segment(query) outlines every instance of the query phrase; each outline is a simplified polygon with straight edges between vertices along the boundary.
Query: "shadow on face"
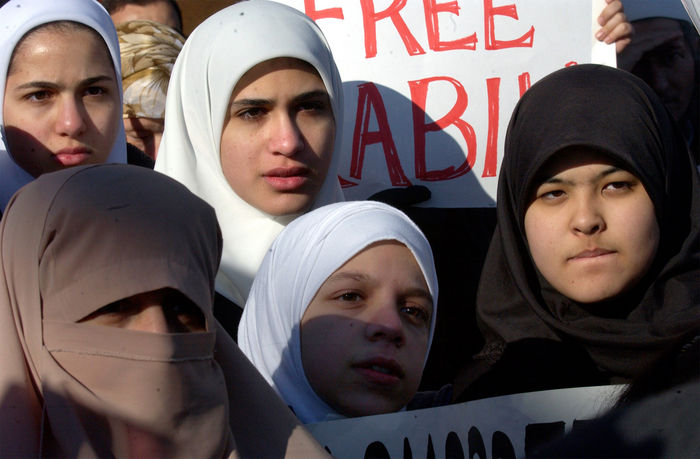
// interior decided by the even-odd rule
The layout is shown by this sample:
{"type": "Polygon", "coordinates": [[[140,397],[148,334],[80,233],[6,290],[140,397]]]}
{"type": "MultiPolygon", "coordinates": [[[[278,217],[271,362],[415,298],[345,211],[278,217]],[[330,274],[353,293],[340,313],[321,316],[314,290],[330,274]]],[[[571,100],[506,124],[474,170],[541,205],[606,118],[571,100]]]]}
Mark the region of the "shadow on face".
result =
{"type": "Polygon", "coordinates": [[[421,270],[410,250],[402,244],[394,241],[381,241],[361,251],[332,274],[323,284],[307,308],[300,325],[302,358],[305,374],[315,392],[339,413],[349,416],[360,416],[398,411],[414,396],[421,378],[428,348],[433,307],[431,296],[421,270]]]}

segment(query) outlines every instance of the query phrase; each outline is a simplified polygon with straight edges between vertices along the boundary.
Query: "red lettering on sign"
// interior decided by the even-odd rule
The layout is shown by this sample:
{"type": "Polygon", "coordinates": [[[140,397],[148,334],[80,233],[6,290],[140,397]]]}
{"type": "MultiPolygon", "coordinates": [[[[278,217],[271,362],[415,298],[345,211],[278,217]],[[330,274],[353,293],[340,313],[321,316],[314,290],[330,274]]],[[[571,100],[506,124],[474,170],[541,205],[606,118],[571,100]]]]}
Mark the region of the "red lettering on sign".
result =
{"type": "Polygon", "coordinates": [[[361,0],[364,30],[366,57],[368,58],[375,57],[377,53],[376,28],[377,21],[390,17],[393,23],[405,45],[409,55],[416,55],[425,54],[425,52],[412,34],[399,13],[401,9],[405,6],[407,0],[394,0],[390,6],[384,11],[375,12],[373,0],[361,0]]]}
{"type": "Polygon", "coordinates": [[[358,92],[357,112],[353,137],[350,176],[356,179],[361,179],[366,146],[381,142],[385,156],[390,179],[393,186],[410,186],[410,182],[402,169],[395,144],[393,140],[384,104],[377,87],[372,83],[365,83],[358,86],[358,92]],[[369,131],[369,124],[372,111],[374,111],[377,121],[378,131],[369,131]]]}
{"type": "Polygon", "coordinates": [[[533,25],[529,31],[517,39],[511,40],[498,40],[495,36],[495,15],[507,16],[512,18],[518,20],[517,10],[514,4],[495,7],[493,5],[493,0],[484,0],[484,22],[486,39],[485,40],[485,50],[492,50],[519,47],[533,47],[534,27],[533,25]]]}
{"type": "Polygon", "coordinates": [[[524,72],[518,76],[519,90],[519,96],[522,97],[525,92],[530,88],[531,84],[530,74],[528,72],[524,72]]]}
{"type": "Polygon", "coordinates": [[[438,13],[443,12],[448,12],[459,16],[459,7],[457,1],[453,1],[446,3],[438,4],[436,0],[424,0],[424,9],[428,38],[429,47],[433,50],[438,51],[461,49],[474,50],[476,49],[477,38],[476,33],[466,37],[451,41],[441,41],[439,33],[438,13]]]}
{"type": "Polygon", "coordinates": [[[499,98],[500,78],[490,78],[486,80],[487,85],[488,103],[488,128],[484,170],[481,177],[495,177],[497,174],[497,145],[499,125],[499,98]]]}
{"type": "Polygon", "coordinates": [[[319,19],[333,18],[338,19],[344,19],[342,8],[338,7],[319,10],[316,11],[315,0],[304,0],[305,14],[315,21],[319,19]]]}
{"type": "Polygon", "coordinates": [[[476,155],[476,136],[473,127],[460,118],[468,106],[468,97],[466,91],[460,82],[453,78],[447,77],[433,77],[408,82],[411,94],[413,105],[414,145],[416,178],[425,181],[439,181],[451,179],[464,175],[473,167],[476,155]],[[442,130],[451,125],[457,126],[466,142],[467,150],[467,158],[457,169],[453,166],[440,170],[428,171],[426,163],[426,136],[428,132],[442,130]],[[457,92],[457,99],[452,109],[442,118],[432,123],[425,123],[425,111],[429,84],[435,81],[446,81],[452,84],[457,92]]]}

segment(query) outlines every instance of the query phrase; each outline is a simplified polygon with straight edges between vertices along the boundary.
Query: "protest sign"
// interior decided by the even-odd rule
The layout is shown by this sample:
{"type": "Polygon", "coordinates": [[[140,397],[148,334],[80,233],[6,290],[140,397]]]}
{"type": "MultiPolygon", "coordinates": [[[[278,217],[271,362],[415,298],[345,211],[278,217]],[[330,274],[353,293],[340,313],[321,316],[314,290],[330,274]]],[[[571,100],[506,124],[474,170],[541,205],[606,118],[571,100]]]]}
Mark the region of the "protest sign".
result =
{"type": "Polygon", "coordinates": [[[511,395],[480,400],[442,407],[312,424],[307,426],[314,437],[337,458],[360,458],[364,457],[411,458],[479,457],[483,459],[490,457],[523,457],[534,449],[550,440],[560,437],[602,413],[614,403],[624,386],[614,385],[545,391],[511,395]]]}
{"type": "Polygon", "coordinates": [[[604,0],[383,0],[281,0],[314,18],[328,39],[344,82],[344,113],[342,155],[339,177],[347,199],[363,199],[386,188],[425,185],[431,189],[432,199],[423,205],[430,207],[489,207],[495,205],[496,186],[506,127],[513,108],[522,93],[533,83],[554,70],[576,63],[597,62],[615,65],[614,46],[600,44],[592,36],[599,28],[597,18],[604,5],[604,0]]]}

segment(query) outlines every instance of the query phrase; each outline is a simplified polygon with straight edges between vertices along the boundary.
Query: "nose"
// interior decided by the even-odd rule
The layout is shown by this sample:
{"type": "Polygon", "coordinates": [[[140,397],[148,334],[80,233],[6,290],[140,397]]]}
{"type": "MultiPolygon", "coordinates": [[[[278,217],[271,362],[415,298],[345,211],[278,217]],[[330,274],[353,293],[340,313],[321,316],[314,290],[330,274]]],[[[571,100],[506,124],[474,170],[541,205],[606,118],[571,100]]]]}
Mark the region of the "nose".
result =
{"type": "Polygon", "coordinates": [[[81,103],[81,102],[72,97],[66,97],[58,106],[58,112],[56,118],[56,129],[59,134],[71,137],[75,137],[84,131],[86,128],[84,113],[84,108],[81,103]]]}
{"type": "Polygon", "coordinates": [[[386,303],[376,305],[369,310],[369,314],[366,318],[366,336],[369,341],[385,341],[390,342],[398,347],[405,343],[405,336],[403,326],[397,305],[392,302],[384,302],[386,303]]]}
{"type": "Polygon", "coordinates": [[[286,156],[292,156],[303,149],[305,142],[304,138],[294,117],[290,114],[285,112],[278,115],[275,123],[271,123],[270,142],[270,148],[274,153],[286,156]]]}
{"type": "Polygon", "coordinates": [[[572,212],[571,219],[571,228],[574,233],[585,235],[592,235],[605,229],[605,220],[598,203],[595,197],[586,196],[578,199],[572,212]]]}
{"type": "Polygon", "coordinates": [[[135,330],[156,333],[171,333],[175,332],[171,327],[164,311],[163,306],[156,304],[145,307],[133,318],[129,328],[135,330]]]}

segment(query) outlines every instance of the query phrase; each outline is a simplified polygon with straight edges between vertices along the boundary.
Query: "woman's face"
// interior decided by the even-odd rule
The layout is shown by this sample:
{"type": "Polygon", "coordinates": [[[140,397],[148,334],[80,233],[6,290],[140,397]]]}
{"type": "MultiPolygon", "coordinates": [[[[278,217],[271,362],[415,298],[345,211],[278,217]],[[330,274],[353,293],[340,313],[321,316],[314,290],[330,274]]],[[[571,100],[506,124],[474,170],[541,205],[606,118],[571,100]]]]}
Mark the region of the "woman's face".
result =
{"type": "Polygon", "coordinates": [[[526,236],[532,258],[538,270],[554,288],[567,297],[580,303],[593,303],[615,297],[635,285],[646,272],[652,263],[658,247],[660,235],[653,204],[640,180],[631,173],[617,167],[603,156],[585,149],[575,148],[561,153],[543,168],[524,218],[526,236]]]}
{"type": "Polygon", "coordinates": [[[431,296],[422,272],[412,253],[406,246],[394,241],[386,241],[374,244],[357,254],[326,279],[307,308],[301,322],[301,346],[303,367],[307,378],[315,392],[337,412],[347,416],[363,416],[397,411],[407,404],[417,391],[429,342],[431,318],[433,313],[431,296]]]}
{"type": "Polygon", "coordinates": [[[4,124],[9,150],[15,162],[34,177],[50,172],[73,166],[106,162],[115,141],[121,121],[121,107],[118,85],[110,56],[104,43],[88,30],[59,30],[49,27],[34,31],[22,41],[16,50],[9,69],[5,90],[3,112],[4,124]]]}
{"type": "Polygon", "coordinates": [[[334,143],[335,125],[329,96],[322,80],[313,67],[298,59],[278,58],[258,64],[246,73],[237,83],[230,98],[228,111],[222,131],[220,153],[223,173],[232,189],[247,203],[264,212],[274,215],[284,215],[307,211],[323,184],[330,162],[334,143]]]}

